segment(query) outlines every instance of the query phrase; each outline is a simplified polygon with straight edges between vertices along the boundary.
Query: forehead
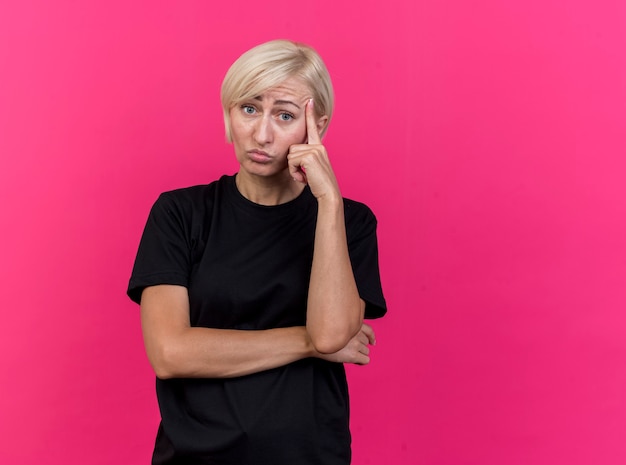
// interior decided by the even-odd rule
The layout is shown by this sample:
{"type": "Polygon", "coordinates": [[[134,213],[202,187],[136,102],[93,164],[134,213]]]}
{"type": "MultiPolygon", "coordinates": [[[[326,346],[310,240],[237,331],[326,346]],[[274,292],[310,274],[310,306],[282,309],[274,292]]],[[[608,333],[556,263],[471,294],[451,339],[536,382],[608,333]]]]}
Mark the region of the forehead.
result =
{"type": "Polygon", "coordinates": [[[287,100],[299,102],[305,101],[311,97],[311,92],[307,84],[301,79],[296,77],[292,77],[287,79],[278,85],[270,88],[264,91],[259,95],[255,97],[257,100],[266,101],[287,100]]]}

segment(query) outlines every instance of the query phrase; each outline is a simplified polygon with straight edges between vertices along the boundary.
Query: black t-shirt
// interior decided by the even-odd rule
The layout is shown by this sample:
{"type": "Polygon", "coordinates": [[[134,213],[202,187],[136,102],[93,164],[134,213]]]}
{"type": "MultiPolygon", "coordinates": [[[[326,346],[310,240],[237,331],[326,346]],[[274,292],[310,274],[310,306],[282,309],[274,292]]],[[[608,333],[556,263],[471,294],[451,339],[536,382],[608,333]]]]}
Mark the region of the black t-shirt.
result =
{"type": "MultiPolygon", "coordinates": [[[[311,268],[318,203],[307,187],[295,200],[276,206],[262,206],[249,201],[238,192],[233,175],[224,177],[210,184],[163,193],[152,208],[140,244],[128,290],[131,299],[139,303],[144,287],[160,284],[182,285],[188,288],[191,326],[229,329],[254,330],[305,325],[307,294],[311,268]]],[[[222,379],[157,379],[157,392],[162,419],[152,463],[279,465],[307,464],[344,465],[350,463],[349,400],[343,365],[311,357],[281,367],[241,377],[222,379]]],[[[366,318],[377,318],[385,315],[386,307],[379,279],[375,216],[364,204],[345,199],[344,206],[349,252],[360,297],[366,302],[366,318]]]]}

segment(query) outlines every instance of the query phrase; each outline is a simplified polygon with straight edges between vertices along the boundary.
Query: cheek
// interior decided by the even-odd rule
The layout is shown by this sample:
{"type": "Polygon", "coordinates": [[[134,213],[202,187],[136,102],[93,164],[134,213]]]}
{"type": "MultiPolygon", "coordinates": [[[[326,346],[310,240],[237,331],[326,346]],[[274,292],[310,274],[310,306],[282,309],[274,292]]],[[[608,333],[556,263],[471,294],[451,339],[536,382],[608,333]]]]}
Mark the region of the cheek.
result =
{"type": "Polygon", "coordinates": [[[233,139],[233,143],[238,138],[244,137],[247,132],[247,127],[240,119],[231,116],[230,121],[231,135],[233,139]]]}
{"type": "Polygon", "coordinates": [[[299,124],[289,128],[289,131],[287,131],[286,137],[289,141],[290,145],[297,144],[301,144],[305,142],[306,138],[306,125],[299,124]]]}

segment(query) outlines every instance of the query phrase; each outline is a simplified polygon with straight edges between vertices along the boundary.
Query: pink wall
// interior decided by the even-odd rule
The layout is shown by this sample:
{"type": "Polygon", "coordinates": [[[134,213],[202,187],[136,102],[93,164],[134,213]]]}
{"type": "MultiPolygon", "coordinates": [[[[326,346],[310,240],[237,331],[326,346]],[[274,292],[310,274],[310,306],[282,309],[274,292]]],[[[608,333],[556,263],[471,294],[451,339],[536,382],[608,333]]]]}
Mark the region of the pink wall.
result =
{"type": "Polygon", "coordinates": [[[355,2],[223,2],[90,2],[30,0],[0,3],[0,173],[3,323],[0,327],[0,464],[148,464],[158,417],[151,373],[143,351],[137,309],[124,294],[140,234],[151,203],[162,190],[209,181],[236,170],[231,148],[224,144],[218,95],[219,83],[228,65],[241,51],[270,38],[287,37],[312,43],[325,56],[337,87],[337,112],[326,141],[346,195],[366,201],[378,214],[382,273],[391,313],[375,324],[380,340],[370,367],[351,368],[355,464],[493,465],[626,464],[626,121],[626,4],[621,0],[588,1],[526,0],[355,2]]]}

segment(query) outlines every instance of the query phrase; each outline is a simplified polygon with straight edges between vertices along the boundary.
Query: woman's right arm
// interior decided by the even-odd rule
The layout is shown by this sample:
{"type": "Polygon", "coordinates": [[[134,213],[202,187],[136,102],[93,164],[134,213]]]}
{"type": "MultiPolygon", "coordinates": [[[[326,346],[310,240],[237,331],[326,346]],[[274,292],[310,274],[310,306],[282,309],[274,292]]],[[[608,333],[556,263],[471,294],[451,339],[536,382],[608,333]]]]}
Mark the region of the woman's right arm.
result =
{"type": "Polygon", "coordinates": [[[315,351],[305,327],[292,327],[253,331],[204,328],[190,326],[188,293],[186,287],[173,285],[158,285],[144,288],[141,299],[141,319],[144,342],[149,360],[157,376],[162,379],[187,377],[192,378],[223,378],[241,376],[282,366],[307,357],[318,357],[335,362],[365,364],[369,362],[367,345],[374,342],[374,333],[368,325],[364,325],[360,332],[341,350],[333,354],[320,354],[315,351]]]}

